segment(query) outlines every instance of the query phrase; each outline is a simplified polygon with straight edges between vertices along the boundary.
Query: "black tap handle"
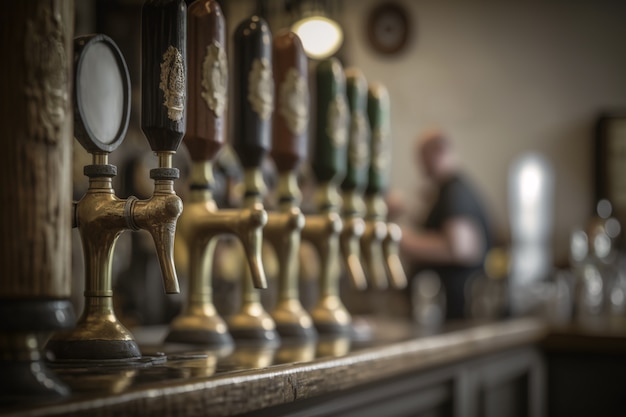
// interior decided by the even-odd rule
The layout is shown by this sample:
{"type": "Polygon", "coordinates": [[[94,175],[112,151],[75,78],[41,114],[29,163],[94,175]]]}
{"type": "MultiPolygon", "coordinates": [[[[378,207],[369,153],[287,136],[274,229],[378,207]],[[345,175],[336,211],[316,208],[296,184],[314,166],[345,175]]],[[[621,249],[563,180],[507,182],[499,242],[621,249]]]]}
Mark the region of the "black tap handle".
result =
{"type": "Polygon", "coordinates": [[[234,36],[234,110],[236,119],[232,145],[237,153],[244,168],[254,168],[260,166],[271,145],[271,125],[274,102],[274,87],[272,71],[272,36],[268,24],[260,16],[252,16],[241,23],[236,30],[234,36]]]}
{"type": "Polygon", "coordinates": [[[142,116],[141,127],[148,140],[153,151],[176,151],[185,133],[187,96],[186,39],[187,8],[184,0],[149,0],[144,3],[142,11],[142,116]]]}

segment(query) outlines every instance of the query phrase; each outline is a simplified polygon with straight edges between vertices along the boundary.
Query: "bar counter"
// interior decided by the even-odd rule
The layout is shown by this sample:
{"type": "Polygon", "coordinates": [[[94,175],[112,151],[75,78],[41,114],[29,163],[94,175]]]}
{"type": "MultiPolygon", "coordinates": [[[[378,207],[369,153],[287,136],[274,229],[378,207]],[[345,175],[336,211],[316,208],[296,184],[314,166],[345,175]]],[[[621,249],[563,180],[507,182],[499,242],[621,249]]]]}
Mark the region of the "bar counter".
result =
{"type": "Polygon", "coordinates": [[[320,339],[316,343],[296,345],[286,342],[278,348],[239,344],[232,352],[199,352],[183,346],[165,347],[155,344],[165,329],[136,329],[135,333],[146,357],[134,364],[102,363],[92,366],[54,365],[57,374],[74,390],[71,398],[59,402],[37,404],[36,400],[1,410],[0,415],[23,416],[61,416],[93,415],[104,416],[136,415],[155,416],[228,416],[254,412],[276,406],[294,406],[370,386],[385,385],[395,379],[426,373],[446,366],[489,357],[494,354],[536,346],[547,337],[549,328],[544,321],[531,318],[485,323],[456,323],[430,335],[410,324],[381,319],[359,318],[355,324],[361,335],[355,339],[320,339]]]}

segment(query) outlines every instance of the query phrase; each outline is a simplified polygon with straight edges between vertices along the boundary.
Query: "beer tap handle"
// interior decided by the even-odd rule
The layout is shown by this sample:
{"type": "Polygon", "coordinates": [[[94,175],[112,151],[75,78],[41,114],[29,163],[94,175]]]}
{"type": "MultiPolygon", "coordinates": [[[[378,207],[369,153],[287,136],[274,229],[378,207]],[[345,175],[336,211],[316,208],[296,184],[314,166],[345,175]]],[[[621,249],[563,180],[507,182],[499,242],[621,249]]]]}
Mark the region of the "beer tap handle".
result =
{"type": "Polygon", "coordinates": [[[347,148],[348,120],[349,116],[345,93],[346,86],[344,73],[341,63],[335,58],[330,58],[319,63],[316,70],[317,98],[317,119],[316,134],[314,144],[314,151],[311,163],[312,169],[318,183],[322,184],[329,183],[337,184],[343,179],[347,148]]]}
{"type": "Polygon", "coordinates": [[[153,151],[157,153],[164,152],[176,152],[185,132],[187,95],[186,36],[187,8],[184,0],[149,0],[144,3],[142,10],[142,106],[141,127],[153,151]]]}
{"type": "MultiPolygon", "coordinates": [[[[355,192],[361,194],[364,190],[367,184],[368,176],[368,164],[370,152],[370,129],[367,114],[367,107],[368,87],[366,78],[360,70],[356,68],[349,68],[345,70],[346,78],[346,90],[347,98],[350,114],[350,124],[348,140],[346,172],[346,176],[340,186],[344,192],[355,192]]],[[[351,208],[357,211],[360,207],[351,208]]]]}
{"type": "Polygon", "coordinates": [[[273,137],[271,155],[279,173],[291,172],[295,173],[299,165],[307,157],[307,131],[309,115],[308,63],[299,37],[293,32],[285,31],[275,36],[273,42],[273,67],[275,86],[276,109],[273,118],[273,137]]]}
{"type": "Polygon", "coordinates": [[[188,104],[187,125],[184,141],[194,162],[212,161],[224,144],[225,120],[227,107],[228,65],[226,51],[225,23],[221,8],[216,0],[199,0],[192,3],[188,9],[188,104]]]}
{"type": "MultiPolygon", "coordinates": [[[[382,196],[387,190],[389,178],[388,172],[390,167],[390,152],[389,148],[390,132],[389,97],[386,89],[382,84],[372,83],[369,88],[368,93],[367,111],[371,130],[370,153],[370,162],[368,170],[368,178],[366,194],[382,196]]],[[[386,217],[386,209],[385,212],[379,214],[386,217]]]]}
{"type": "MultiPolygon", "coordinates": [[[[238,156],[245,170],[259,169],[271,145],[271,120],[274,104],[274,86],[272,72],[272,37],[268,24],[260,16],[252,16],[241,23],[235,31],[234,40],[235,111],[237,119],[235,125],[232,145],[238,156]]],[[[247,193],[254,191],[248,188],[247,193]]]]}

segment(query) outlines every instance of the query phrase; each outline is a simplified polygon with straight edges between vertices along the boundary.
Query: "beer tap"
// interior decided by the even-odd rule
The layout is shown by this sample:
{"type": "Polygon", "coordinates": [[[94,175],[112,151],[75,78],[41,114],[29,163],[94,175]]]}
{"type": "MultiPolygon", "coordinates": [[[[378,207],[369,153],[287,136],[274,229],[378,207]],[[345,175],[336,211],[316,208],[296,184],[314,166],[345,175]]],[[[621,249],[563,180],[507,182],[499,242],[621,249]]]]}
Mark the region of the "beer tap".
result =
{"type": "Polygon", "coordinates": [[[57,334],[47,345],[58,360],[138,359],[141,353],[131,333],[118,321],[113,310],[111,266],[115,243],[124,230],[147,230],[154,240],[166,293],[179,293],[179,288],[173,258],[173,243],[177,219],[182,211],[182,202],[175,192],[173,184],[178,177],[178,169],[172,167],[172,158],[183,136],[185,127],[186,84],[185,51],[186,7],[183,0],[168,1],[149,1],[144,4],[142,12],[142,82],[142,129],[158,159],[159,167],[151,170],[150,175],[154,182],[154,193],[148,200],[140,200],[132,196],[124,200],[115,196],[111,180],[116,174],[116,166],[108,164],[108,155],[123,141],[128,124],[130,108],[130,82],[123,56],[111,39],[103,35],[82,36],[75,40],[75,136],[81,144],[93,157],[93,164],[84,167],[84,174],[89,177],[89,190],[74,206],[74,222],[80,233],[85,261],[85,308],[76,328],[68,333],[57,334]]]}
{"type": "MultiPolygon", "coordinates": [[[[339,211],[341,199],[336,188],[344,175],[343,168],[345,164],[347,148],[348,110],[345,93],[345,78],[342,66],[337,59],[332,58],[319,63],[316,69],[317,99],[317,125],[314,152],[311,164],[318,186],[317,202],[319,213],[307,216],[301,237],[311,242],[318,252],[320,260],[320,289],[318,302],[311,312],[316,329],[321,333],[345,334],[351,330],[351,317],[339,297],[339,279],[338,256],[340,252],[340,236],[343,226],[339,211]]],[[[363,287],[364,275],[359,262],[347,262],[348,273],[356,287],[363,287]]]]}
{"type": "MultiPolygon", "coordinates": [[[[245,193],[243,205],[245,209],[265,213],[263,206],[263,199],[265,192],[265,186],[260,167],[270,147],[271,120],[274,104],[274,89],[272,71],[272,36],[268,25],[261,17],[254,15],[240,23],[234,34],[235,66],[234,70],[235,80],[234,107],[237,119],[234,124],[233,147],[238,156],[244,171],[244,181],[245,193]]],[[[278,340],[275,322],[265,310],[261,303],[259,291],[253,287],[248,279],[244,279],[242,286],[242,304],[240,310],[227,321],[233,337],[263,342],[274,342],[278,340]]],[[[260,243],[262,237],[262,230],[258,229],[254,232],[260,243]]],[[[263,271],[260,261],[256,267],[263,271]]]]}
{"type": "MultiPolygon", "coordinates": [[[[362,218],[366,212],[362,194],[367,183],[370,133],[367,115],[367,82],[362,72],[356,68],[347,68],[345,72],[347,101],[350,113],[350,122],[348,136],[346,174],[341,186],[343,200],[342,211],[344,226],[341,236],[341,248],[345,259],[349,262],[361,263],[359,257],[361,250],[364,262],[370,277],[376,265],[372,259],[376,245],[368,244],[360,248],[358,243],[379,236],[375,234],[376,230],[366,226],[362,218]]],[[[363,277],[363,280],[358,282],[357,289],[363,289],[368,285],[363,277]]],[[[382,264],[382,256],[377,258],[378,264],[382,264]]],[[[378,279],[373,283],[378,284],[378,279]]]]}
{"type": "Polygon", "coordinates": [[[283,337],[308,338],[315,336],[312,318],[303,307],[299,298],[298,280],[300,235],[305,219],[299,207],[301,195],[297,182],[296,171],[302,160],[306,159],[309,98],[307,60],[300,40],[296,34],[286,31],[275,36],[273,42],[273,68],[275,84],[276,111],[273,116],[273,139],[271,153],[279,174],[278,198],[280,207],[278,211],[269,213],[268,223],[264,229],[264,236],[274,247],[278,260],[279,267],[278,280],[278,301],[271,314],[276,323],[278,333],[283,337]]]}
{"type": "MultiPolygon", "coordinates": [[[[371,156],[368,173],[368,181],[365,196],[367,210],[366,217],[366,231],[364,235],[365,241],[370,247],[374,246],[372,242],[376,240],[382,240],[382,254],[384,270],[392,287],[398,289],[404,288],[407,284],[407,279],[398,255],[398,247],[401,236],[401,230],[398,225],[387,221],[387,206],[384,200],[384,193],[388,185],[388,172],[391,160],[390,153],[390,107],[388,91],[382,84],[371,83],[368,90],[367,109],[371,132],[371,156]],[[384,232],[378,235],[378,228],[384,232]],[[378,238],[382,235],[382,239],[378,238]]],[[[383,289],[388,286],[381,279],[377,279],[378,288],[383,289]]],[[[380,277],[380,272],[376,272],[376,276],[380,277]]]]}
{"type": "Polygon", "coordinates": [[[212,299],[212,268],[215,249],[220,234],[235,234],[243,244],[251,273],[252,284],[260,289],[267,286],[261,259],[262,229],[267,220],[267,215],[262,206],[255,205],[239,210],[219,210],[213,198],[211,189],[214,185],[213,161],[224,144],[225,120],[227,105],[228,68],[226,53],[224,17],[217,0],[197,0],[188,7],[188,23],[189,79],[188,126],[184,141],[189,151],[192,161],[189,198],[179,222],[179,233],[189,252],[189,289],[187,302],[181,315],[173,320],[166,342],[191,343],[212,346],[226,346],[233,343],[225,322],[217,312],[212,299]]]}

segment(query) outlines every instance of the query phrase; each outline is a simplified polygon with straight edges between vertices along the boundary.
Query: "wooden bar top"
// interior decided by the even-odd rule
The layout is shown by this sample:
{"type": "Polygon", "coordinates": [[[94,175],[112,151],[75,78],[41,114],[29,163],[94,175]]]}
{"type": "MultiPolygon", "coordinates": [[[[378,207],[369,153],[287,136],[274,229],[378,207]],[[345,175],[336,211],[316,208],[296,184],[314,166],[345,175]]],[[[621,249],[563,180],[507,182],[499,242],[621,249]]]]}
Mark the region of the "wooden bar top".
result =
{"type": "MultiPolygon", "coordinates": [[[[115,416],[127,415],[164,416],[229,416],[357,387],[361,385],[420,371],[511,348],[538,343],[547,336],[548,325],[540,319],[525,318],[487,323],[461,323],[450,326],[434,334],[425,335],[407,323],[384,322],[360,320],[359,329],[373,329],[370,341],[357,341],[320,339],[316,345],[284,345],[277,350],[268,347],[238,346],[228,354],[192,351],[180,352],[170,349],[167,354],[146,359],[131,366],[112,363],[88,367],[55,367],[56,373],[75,390],[72,398],[53,404],[31,404],[0,410],[1,416],[75,416],[82,415],[115,416]]],[[[137,340],[148,339],[145,335],[138,331],[137,340]]]]}

